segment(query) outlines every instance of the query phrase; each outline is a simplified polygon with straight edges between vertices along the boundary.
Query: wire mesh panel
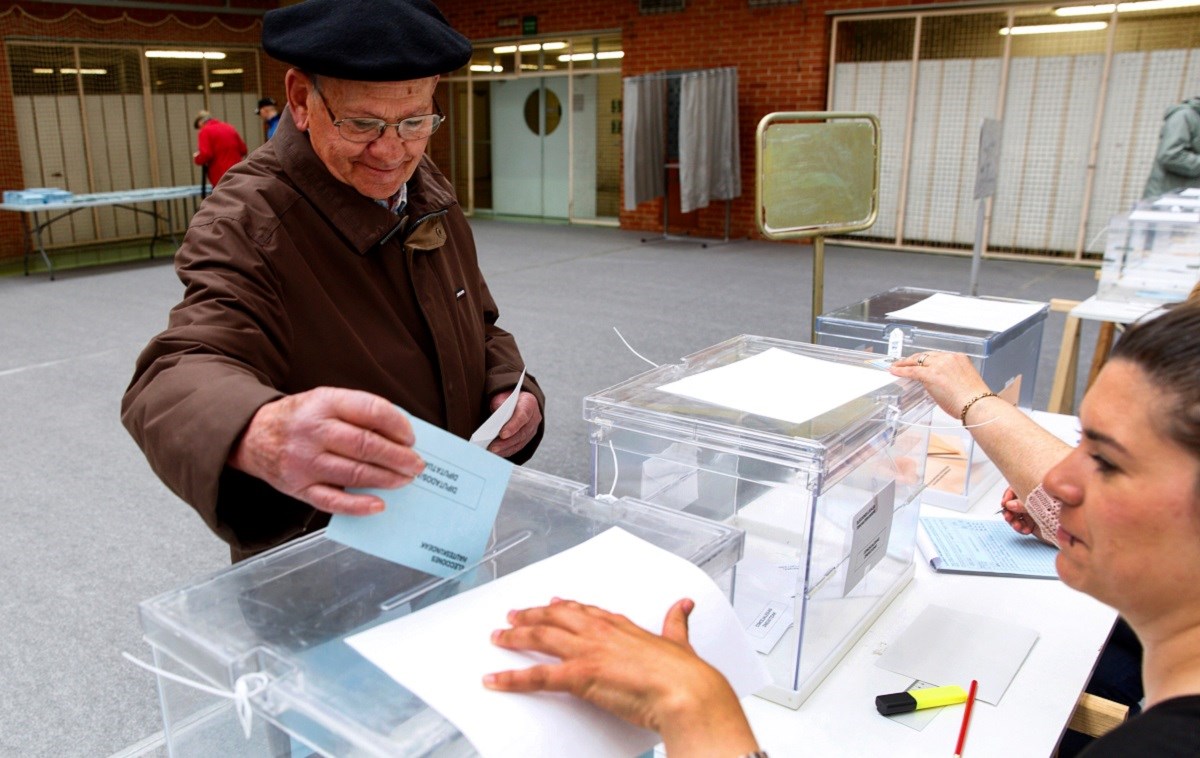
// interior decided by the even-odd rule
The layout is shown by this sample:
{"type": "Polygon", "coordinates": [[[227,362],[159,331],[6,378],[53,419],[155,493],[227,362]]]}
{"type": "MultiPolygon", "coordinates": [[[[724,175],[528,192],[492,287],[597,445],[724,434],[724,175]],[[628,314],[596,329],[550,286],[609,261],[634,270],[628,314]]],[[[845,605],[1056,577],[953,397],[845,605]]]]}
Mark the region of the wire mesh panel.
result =
{"type": "MultiPolygon", "coordinates": [[[[1107,30],[1103,28],[1075,33],[1013,35],[998,182],[993,209],[989,249],[1007,252],[1034,252],[1073,256],[1087,181],[1087,162],[1096,103],[1099,97],[1107,30]]],[[[1059,18],[1051,14],[1018,16],[1014,29],[1060,23],[1059,18]]]]}
{"type": "Polygon", "coordinates": [[[1104,250],[1103,232],[1112,216],[1126,211],[1140,197],[1156,151],[1164,109],[1200,90],[1200,10],[1172,9],[1149,12],[1109,12],[1076,18],[1057,15],[1065,10],[1014,6],[1008,9],[915,12],[910,16],[835,18],[830,108],[876,112],[884,123],[880,218],[873,228],[853,236],[906,247],[970,250],[975,229],[973,190],[979,127],[983,117],[1003,118],[1000,171],[986,246],[990,252],[1046,257],[1099,258],[1104,250]],[[904,59],[911,58],[915,28],[921,29],[911,104],[904,59]],[[911,107],[911,129],[904,119],[911,107]]]}
{"type": "Polygon", "coordinates": [[[912,67],[911,63],[916,25],[913,18],[839,21],[835,29],[838,42],[833,73],[833,100],[830,110],[841,112],[861,112],[875,114],[881,125],[881,160],[878,215],[874,226],[855,235],[894,241],[896,234],[908,109],[908,97],[912,67]]]}
{"type": "MultiPolygon", "coordinates": [[[[254,50],[166,50],[145,46],[9,41],[7,46],[14,99],[13,104],[25,187],[58,187],[77,194],[199,183],[199,169],[191,162],[197,139],[192,123],[198,110],[206,109],[238,128],[251,151],[265,140],[263,125],[254,110],[258,97],[258,52],[254,50]]],[[[148,216],[108,205],[73,213],[49,225],[42,235],[46,247],[60,247],[149,236],[155,232],[155,221],[148,216]]],[[[192,200],[176,200],[172,209],[176,232],[185,229],[192,200]]]]}
{"type": "Polygon", "coordinates": [[[927,246],[969,246],[974,242],[976,207],[973,195],[980,126],[984,118],[995,118],[1001,83],[1003,42],[995,31],[1003,25],[1005,14],[939,16],[923,19],[905,213],[904,236],[909,243],[927,246]]]}
{"type": "Polygon", "coordinates": [[[1171,13],[1157,13],[1139,17],[1119,16],[1115,34],[1115,53],[1112,61],[1096,163],[1094,192],[1085,230],[1085,251],[1100,256],[1105,248],[1105,232],[1112,216],[1126,212],[1141,196],[1154,159],[1164,112],[1167,107],[1200,92],[1200,16],[1171,13]]]}
{"type": "MultiPolygon", "coordinates": [[[[90,158],[91,192],[103,192],[153,186],[148,157],[145,150],[134,146],[146,145],[145,106],[140,60],[136,49],[100,48],[80,48],[79,52],[82,68],[108,73],[83,77],[84,104],[88,154],[90,158]]],[[[97,224],[96,236],[102,239],[127,238],[151,234],[154,228],[147,217],[111,207],[93,208],[97,224]]]]}

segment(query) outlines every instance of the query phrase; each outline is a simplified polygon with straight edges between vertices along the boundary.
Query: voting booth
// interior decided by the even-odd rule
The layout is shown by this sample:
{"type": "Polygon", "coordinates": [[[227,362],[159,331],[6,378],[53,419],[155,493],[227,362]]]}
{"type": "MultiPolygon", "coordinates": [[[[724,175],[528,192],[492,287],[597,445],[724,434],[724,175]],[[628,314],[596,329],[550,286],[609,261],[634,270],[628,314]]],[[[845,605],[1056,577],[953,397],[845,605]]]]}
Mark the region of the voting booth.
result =
{"type": "Polygon", "coordinates": [[[520,467],[513,469],[484,559],[448,578],[440,578],[368,555],[327,538],[324,531],[285,545],[182,588],[141,603],[141,626],[158,668],[226,693],[244,692],[248,719],[240,721],[232,701],[158,675],[167,746],[172,756],[474,756],[473,746],[453,725],[345,643],[346,637],[427,607],[576,546],[614,526],[697,565],[729,592],[734,564],[741,554],[743,536],[737,529],[645,503],[624,499],[602,501],[586,496],[586,486],[520,467]]]}
{"type": "MultiPolygon", "coordinates": [[[[898,357],[931,351],[947,351],[968,354],[990,389],[1021,408],[1032,409],[1044,325],[1049,306],[1044,303],[992,297],[963,297],[956,294],[912,287],[897,287],[817,317],[816,340],[819,344],[898,357]]],[[[923,501],[964,512],[1001,476],[959,420],[939,410],[935,411],[925,476],[930,485],[923,495],[923,501]]]]}
{"type": "Polygon", "coordinates": [[[870,354],[753,336],[740,336],[650,371],[584,399],[584,416],[590,427],[594,493],[643,499],[746,530],[745,558],[738,565],[733,595],[735,611],[771,671],[773,683],[758,695],[797,708],[910,579],[932,402],[919,383],[891,376],[870,354]]]}

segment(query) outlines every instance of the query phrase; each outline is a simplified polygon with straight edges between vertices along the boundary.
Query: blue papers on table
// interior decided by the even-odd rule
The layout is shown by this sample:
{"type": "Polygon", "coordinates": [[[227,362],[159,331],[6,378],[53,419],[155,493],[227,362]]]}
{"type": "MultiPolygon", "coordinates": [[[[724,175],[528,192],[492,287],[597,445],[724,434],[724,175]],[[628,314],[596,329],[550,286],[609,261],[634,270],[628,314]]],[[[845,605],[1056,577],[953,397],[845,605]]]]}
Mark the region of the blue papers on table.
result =
{"type": "Polygon", "coordinates": [[[921,517],[918,544],[922,552],[935,570],[942,572],[1040,578],[1057,578],[1055,563],[1057,549],[1030,536],[1018,534],[1005,522],[997,518],[977,519],[959,518],[921,517]]]}
{"type": "Polygon", "coordinates": [[[646,629],[659,634],[667,609],[680,598],[691,597],[696,605],[689,619],[690,642],[697,653],[728,678],[739,696],[749,695],[771,681],[758,654],[753,651],[727,600],[713,581],[696,566],[619,528],[613,528],[588,541],[491,582],[346,639],[348,644],[456,726],[482,756],[570,756],[574,758],[603,758],[639,755],[660,741],[657,734],[631,725],[567,693],[500,693],[483,688],[483,674],[553,662],[544,655],[503,650],[489,641],[493,629],[507,628],[506,615],[509,610],[545,605],[556,596],[595,605],[621,614],[646,629]]]}
{"type": "Polygon", "coordinates": [[[427,464],[424,471],[408,486],[393,490],[365,489],[358,491],[379,496],[387,505],[383,512],[367,516],[334,515],[326,532],[328,538],[381,558],[441,577],[449,577],[482,558],[513,467],[511,463],[446,431],[410,416],[415,436],[414,448],[427,464]]]}
{"type": "Polygon", "coordinates": [[[686,377],[659,387],[662,391],[758,415],[794,423],[804,423],[898,380],[886,371],[816,359],[775,348],[770,349],[733,363],[686,377]]]}

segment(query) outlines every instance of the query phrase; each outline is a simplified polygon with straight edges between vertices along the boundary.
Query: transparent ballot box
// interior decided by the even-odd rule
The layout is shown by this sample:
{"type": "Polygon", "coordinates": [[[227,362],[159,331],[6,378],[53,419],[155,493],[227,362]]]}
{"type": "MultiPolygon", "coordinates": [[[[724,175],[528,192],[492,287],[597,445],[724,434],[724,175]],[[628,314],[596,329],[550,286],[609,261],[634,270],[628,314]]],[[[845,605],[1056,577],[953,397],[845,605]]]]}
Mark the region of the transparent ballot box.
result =
{"type": "MultiPolygon", "coordinates": [[[[818,344],[888,355],[890,340],[897,340],[903,357],[926,351],[949,351],[968,354],[990,389],[1008,401],[1027,409],[1032,408],[1040,351],[1048,304],[994,297],[972,297],[984,307],[994,304],[1027,305],[1032,314],[1008,328],[993,330],[892,318],[888,314],[920,303],[935,294],[954,295],[921,288],[899,287],[872,296],[860,302],[817,316],[816,339],[818,344]]],[[[1000,474],[960,421],[937,409],[930,438],[930,457],[924,473],[931,484],[923,495],[923,501],[964,512],[999,479],[1000,474]]]]}
{"type": "Polygon", "coordinates": [[[745,529],[745,557],[738,565],[732,602],[739,618],[764,658],[774,680],[759,696],[797,708],[910,579],[932,401],[917,382],[892,377],[868,354],[752,336],[740,336],[623,382],[584,399],[584,417],[590,424],[594,492],[639,498],[745,529]],[[745,401],[751,410],[671,392],[676,382],[703,382],[754,366],[727,383],[735,406],[745,401]],[[778,390],[780,409],[790,401],[819,401],[796,417],[781,416],[771,395],[778,390]],[[841,384],[845,388],[809,392],[791,381],[798,374],[809,389],[814,383],[841,384]],[[863,376],[878,386],[857,395],[853,385],[863,376]],[[826,381],[848,372],[850,381],[826,381]]]}
{"type": "Polygon", "coordinates": [[[1200,278],[1200,223],[1171,219],[1196,216],[1195,212],[1185,214],[1168,211],[1136,210],[1130,214],[1113,218],[1109,225],[1097,299],[1109,301],[1163,304],[1184,301],[1200,278]]]}
{"type": "Polygon", "coordinates": [[[184,588],[144,601],[140,606],[141,625],[156,667],[225,692],[250,689],[251,731],[247,738],[231,701],[158,675],[168,751],[173,756],[474,756],[473,746],[446,720],[350,647],[344,638],[488,582],[574,546],[616,526],[701,567],[729,593],[744,537],[737,529],[650,504],[624,499],[601,501],[587,496],[585,485],[518,467],[513,470],[484,560],[445,580],[368,555],[326,538],[323,531],[252,558],[184,588]]]}

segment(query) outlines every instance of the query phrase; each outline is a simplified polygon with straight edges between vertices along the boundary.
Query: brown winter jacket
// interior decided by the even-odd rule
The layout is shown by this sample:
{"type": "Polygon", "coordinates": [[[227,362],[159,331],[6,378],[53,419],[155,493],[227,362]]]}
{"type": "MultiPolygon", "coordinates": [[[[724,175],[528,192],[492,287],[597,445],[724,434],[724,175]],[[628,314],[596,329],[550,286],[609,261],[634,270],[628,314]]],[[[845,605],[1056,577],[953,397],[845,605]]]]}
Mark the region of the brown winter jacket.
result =
{"type": "MultiPolygon", "coordinates": [[[[324,386],[358,389],[383,396],[419,418],[467,438],[486,417],[491,395],[514,387],[524,365],[513,337],[495,325],[499,313],[478,267],[472,234],[447,180],[426,156],[408,185],[408,205],[399,217],[332,177],[285,110],[275,137],[232,171],[194,217],[175,262],[186,289],[184,299],[171,311],[168,327],[144,348],[122,403],[122,421],[145,453],[153,470],[231,546],[235,561],[326,525],[330,517],[225,464],[232,447],[259,407],[282,396],[324,386]]],[[[539,444],[544,427],[513,460],[526,461],[539,444]]],[[[529,376],[523,387],[536,395],[544,413],[544,395],[529,376]]]]}

